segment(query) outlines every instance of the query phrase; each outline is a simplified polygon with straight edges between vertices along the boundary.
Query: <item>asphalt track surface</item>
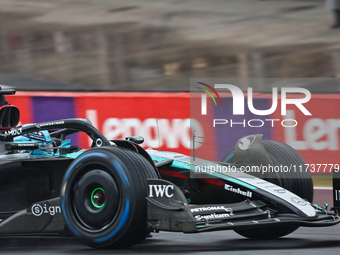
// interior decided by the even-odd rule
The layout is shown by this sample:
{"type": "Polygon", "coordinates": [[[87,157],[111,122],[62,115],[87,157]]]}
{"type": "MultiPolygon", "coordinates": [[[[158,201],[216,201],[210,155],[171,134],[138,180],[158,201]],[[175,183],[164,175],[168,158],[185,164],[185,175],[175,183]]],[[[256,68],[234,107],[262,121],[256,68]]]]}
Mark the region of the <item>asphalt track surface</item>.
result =
{"type": "MultiPolygon", "coordinates": [[[[267,241],[255,241],[244,238],[231,231],[225,231],[197,234],[167,233],[165,232],[154,234],[152,238],[148,238],[142,243],[128,249],[111,251],[109,250],[96,250],[81,244],[76,240],[72,238],[28,237],[0,238],[0,254],[194,254],[224,254],[228,251],[228,254],[296,254],[333,254],[338,253],[340,246],[340,225],[324,228],[300,228],[293,233],[283,238],[267,241]]],[[[319,203],[328,202],[331,204],[331,190],[315,190],[315,202],[319,203]]]]}

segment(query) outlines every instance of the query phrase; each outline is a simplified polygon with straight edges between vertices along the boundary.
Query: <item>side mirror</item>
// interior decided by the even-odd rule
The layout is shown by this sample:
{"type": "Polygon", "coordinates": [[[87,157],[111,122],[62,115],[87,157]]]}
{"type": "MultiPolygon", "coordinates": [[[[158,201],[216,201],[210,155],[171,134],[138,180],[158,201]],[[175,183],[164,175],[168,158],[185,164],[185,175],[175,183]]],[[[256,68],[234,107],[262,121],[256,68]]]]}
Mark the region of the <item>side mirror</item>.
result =
{"type": "Polygon", "coordinates": [[[133,142],[137,144],[142,144],[144,142],[144,138],[141,136],[133,136],[129,137],[124,138],[129,141],[133,142]]]}

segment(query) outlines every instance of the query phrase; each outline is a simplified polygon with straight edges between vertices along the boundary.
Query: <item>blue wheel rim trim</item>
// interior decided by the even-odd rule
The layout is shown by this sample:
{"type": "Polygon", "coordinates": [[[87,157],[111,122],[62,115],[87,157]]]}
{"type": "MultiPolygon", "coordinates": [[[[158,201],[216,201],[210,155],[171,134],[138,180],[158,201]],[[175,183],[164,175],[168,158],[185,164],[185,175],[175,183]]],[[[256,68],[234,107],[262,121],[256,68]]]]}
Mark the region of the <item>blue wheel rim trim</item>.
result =
{"type": "MultiPolygon", "coordinates": [[[[128,219],[129,212],[130,198],[128,197],[126,197],[126,204],[124,208],[124,210],[120,218],[120,221],[118,226],[108,235],[102,238],[94,239],[92,241],[96,243],[103,242],[111,238],[124,226],[128,219]]],[[[125,188],[127,188],[126,189],[130,187],[129,181],[121,165],[117,160],[113,160],[111,163],[113,164],[118,171],[117,171],[121,178],[125,188]]]]}
{"type": "Polygon", "coordinates": [[[93,242],[97,243],[105,241],[109,239],[115,235],[125,224],[128,219],[129,211],[130,198],[126,198],[126,204],[124,210],[120,219],[119,225],[115,228],[115,230],[108,235],[102,238],[97,239],[93,239],[93,242]]]}
{"type": "Polygon", "coordinates": [[[113,164],[118,171],[118,175],[119,173],[121,180],[122,178],[123,183],[126,188],[130,187],[129,181],[121,165],[117,160],[113,160],[111,163],[113,164]]]}
{"type": "MultiPolygon", "coordinates": [[[[64,203],[65,201],[63,197],[62,202],[62,210],[66,223],[74,234],[79,238],[81,238],[82,235],[77,231],[73,228],[68,219],[66,215],[64,203]]],[[[66,192],[65,193],[66,195],[66,192]]]]}

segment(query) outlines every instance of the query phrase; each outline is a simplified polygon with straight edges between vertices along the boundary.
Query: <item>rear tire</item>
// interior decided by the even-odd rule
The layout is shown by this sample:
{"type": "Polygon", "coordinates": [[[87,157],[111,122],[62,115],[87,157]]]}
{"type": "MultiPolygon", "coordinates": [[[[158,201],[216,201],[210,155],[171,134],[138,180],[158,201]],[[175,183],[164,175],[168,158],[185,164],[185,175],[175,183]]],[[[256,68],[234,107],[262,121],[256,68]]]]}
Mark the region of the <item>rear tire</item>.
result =
{"type": "MultiPolygon", "coordinates": [[[[307,171],[291,171],[288,172],[278,171],[279,180],[278,181],[282,187],[307,200],[312,203],[314,192],[311,174],[308,169],[307,171]]],[[[300,165],[305,170],[305,162],[298,152],[288,145],[281,142],[270,140],[263,140],[262,143],[275,166],[288,166],[288,167],[296,165],[297,170],[299,170],[300,165]]],[[[236,230],[234,231],[241,235],[253,239],[273,239],[290,234],[298,228],[297,226],[279,226],[281,227],[276,227],[252,229],[243,229],[236,230]]],[[[233,163],[233,149],[221,160],[224,162],[233,163]]],[[[266,179],[265,175],[261,178],[266,179]]],[[[275,181],[276,185],[277,181],[275,181]]]]}
{"type": "Polygon", "coordinates": [[[89,246],[97,248],[123,248],[131,246],[140,242],[145,238],[148,232],[146,221],[147,217],[147,205],[145,197],[147,196],[147,178],[158,179],[156,172],[146,159],[136,152],[124,148],[110,147],[92,148],[81,155],[71,164],[66,172],[62,183],[61,202],[62,211],[66,225],[70,232],[81,241],[89,246]]]}

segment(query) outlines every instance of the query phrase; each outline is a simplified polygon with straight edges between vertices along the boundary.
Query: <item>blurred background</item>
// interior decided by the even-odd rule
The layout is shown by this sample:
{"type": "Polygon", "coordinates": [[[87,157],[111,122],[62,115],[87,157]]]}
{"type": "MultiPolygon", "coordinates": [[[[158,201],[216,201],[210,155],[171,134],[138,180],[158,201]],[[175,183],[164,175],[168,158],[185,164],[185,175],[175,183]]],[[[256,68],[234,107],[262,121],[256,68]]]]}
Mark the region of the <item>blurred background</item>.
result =
{"type": "MultiPolygon", "coordinates": [[[[324,0],[135,0],[0,0],[0,84],[12,85],[21,90],[104,91],[189,91],[189,79],[197,77],[264,78],[296,78],[309,77],[340,78],[340,29],[331,29],[334,19],[332,11],[327,8],[324,0]]],[[[303,84],[312,92],[340,92],[339,82],[335,79],[322,84],[303,84]]],[[[262,82],[252,85],[255,91],[264,92],[271,92],[271,87],[262,82]]]]}
{"type": "MultiPolygon", "coordinates": [[[[340,56],[340,29],[331,29],[335,22],[334,11],[324,0],[93,0],[0,0],[0,83],[18,89],[17,96],[7,98],[21,109],[21,124],[76,117],[87,118],[109,139],[121,139],[133,135],[142,135],[145,139],[144,147],[190,154],[192,146],[190,110],[190,78],[233,78],[244,81],[238,86],[245,92],[248,86],[258,93],[257,98],[268,110],[270,103],[271,86],[291,86],[304,87],[312,92],[312,99],[307,105],[313,116],[297,116],[298,126],[292,129],[283,129],[280,125],[267,130],[239,128],[234,132],[226,128],[226,135],[218,138],[207,126],[211,123],[196,122],[200,134],[211,147],[206,157],[212,160],[220,160],[234,145],[238,138],[251,133],[263,133],[267,139],[275,139],[289,144],[303,156],[307,163],[322,164],[326,163],[339,164],[340,141],[339,137],[340,115],[337,107],[340,97],[340,56]],[[288,83],[273,84],[268,78],[290,79],[288,83]]],[[[73,140],[83,148],[89,147],[90,141],[82,136],[73,140]]],[[[229,113],[224,117],[233,118],[229,113]]],[[[246,119],[254,117],[249,114],[246,119]]]]}

